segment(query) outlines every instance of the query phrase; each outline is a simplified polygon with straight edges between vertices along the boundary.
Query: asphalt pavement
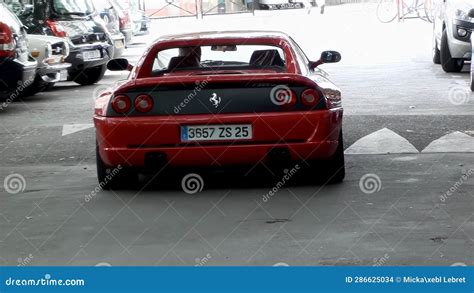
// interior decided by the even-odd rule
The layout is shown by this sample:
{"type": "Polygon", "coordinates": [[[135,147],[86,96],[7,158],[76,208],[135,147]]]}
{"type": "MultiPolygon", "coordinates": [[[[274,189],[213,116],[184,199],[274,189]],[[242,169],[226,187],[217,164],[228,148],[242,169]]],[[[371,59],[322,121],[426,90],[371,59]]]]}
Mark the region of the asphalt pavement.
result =
{"type": "Polygon", "coordinates": [[[82,87],[70,82],[59,83],[53,90],[2,107],[0,111],[0,181],[5,184],[8,179],[17,185],[0,185],[0,264],[11,265],[333,265],[474,265],[474,118],[474,97],[467,85],[469,74],[467,69],[458,74],[447,74],[431,62],[431,25],[420,20],[408,20],[402,23],[380,24],[375,17],[373,4],[328,6],[325,15],[303,10],[260,12],[255,15],[206,16],[202,19],[190,18],[158,20],[152,22],[152,34],[137,38],[124,56],[135,63],[151,41],[161,35],[195,30],[260,29],[282,30],[291,34],[313,60],[324,49],[338,49],[343,55],[342,63],[322,65],[342,91],[345,111],[344,132],[348,178],[341,184],[327,186],[311,182],[289,182],[273,196],[268,196],[280,179],[222,174],[203,175],[203,191],[192,195],[183,191],[180,178],[157,179],[137,190],[94,192],[98,185],[95,173],[94,131],[91,125],[95,94],[127,75],[108,72],[100,84],[82,87]]]}

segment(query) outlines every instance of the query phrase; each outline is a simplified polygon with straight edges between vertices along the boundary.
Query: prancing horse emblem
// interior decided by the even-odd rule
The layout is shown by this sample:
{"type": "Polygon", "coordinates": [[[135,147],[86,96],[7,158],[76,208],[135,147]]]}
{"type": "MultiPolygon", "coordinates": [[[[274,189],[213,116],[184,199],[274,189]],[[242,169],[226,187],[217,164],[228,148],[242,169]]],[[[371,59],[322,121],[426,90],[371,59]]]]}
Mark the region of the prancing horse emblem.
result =
{"type": "Polygon", "coordinates": [[[213,93],[212,97],[209,99],[211,103],[212,103],[215,108],[216,108],[220,105],[221,101],[221,97],[220,97],[215,93],[213,93]]]}

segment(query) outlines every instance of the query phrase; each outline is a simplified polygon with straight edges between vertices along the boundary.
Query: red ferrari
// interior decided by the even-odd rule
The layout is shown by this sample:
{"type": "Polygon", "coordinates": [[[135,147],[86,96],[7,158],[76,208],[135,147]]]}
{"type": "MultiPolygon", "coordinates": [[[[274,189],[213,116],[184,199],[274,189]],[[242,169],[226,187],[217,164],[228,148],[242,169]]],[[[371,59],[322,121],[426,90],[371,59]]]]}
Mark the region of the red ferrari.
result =
{"type": "Polygon", "coordinates": [[[155,41],[146,51],[136,66],[130,65],[126,59],[114,59],[108,63],[108,70],[131,70],[127,81],[97,98],[94,117],[97,139],[97,168],[99,182],[103,188],[113,188],[117,185],[136,181],[140,172],[146,170],[159,170],[165,167],[221,167],[234,165],[279,164],[296,164],[300,162],[324,171],[328,182],[341,182],[345,177],[343,148],[342,123],[343,112],[340,90],[327,78],[327,74],[317,67],[324,63],[338,62],[342,57],[336,51],[324,51],[318,61],[310,61],[292,38],[285,34],[277,32],[234,32],[211,32],[166,36],[155,41]]]}

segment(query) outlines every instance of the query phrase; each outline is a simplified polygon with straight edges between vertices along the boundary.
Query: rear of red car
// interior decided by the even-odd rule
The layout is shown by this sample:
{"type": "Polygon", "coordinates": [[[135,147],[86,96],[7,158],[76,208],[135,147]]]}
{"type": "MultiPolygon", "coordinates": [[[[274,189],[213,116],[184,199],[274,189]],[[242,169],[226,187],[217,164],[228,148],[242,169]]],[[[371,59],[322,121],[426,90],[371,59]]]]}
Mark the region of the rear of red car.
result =
{"type": "MultiPolygon", "coordinates": [[[[317,85],[313,80],[298,73],[296,68],[285,67],[282,71],[269,69],[261,70],[218,70],[206,68],[183,72],[171,72],[157,76],[140,76],[147,67],[148,61],[145,56],[140,67],[135,69],[131,76],[137,76],[111,93],[100,98],[96,104],[95,117],[99,155],[105,165],[110,167],[119,166],[158,169],[165,167],[199,167],[239,165],[254,165],[260,163],[285,163],[303,161],[328,160],[334,155],[339,145],[342,119],[342,108],[337,101],[328,99],[328,90],[317,85]]],[[[291,48],[286,47],[286,64],[293,64],[291,48]]]]}

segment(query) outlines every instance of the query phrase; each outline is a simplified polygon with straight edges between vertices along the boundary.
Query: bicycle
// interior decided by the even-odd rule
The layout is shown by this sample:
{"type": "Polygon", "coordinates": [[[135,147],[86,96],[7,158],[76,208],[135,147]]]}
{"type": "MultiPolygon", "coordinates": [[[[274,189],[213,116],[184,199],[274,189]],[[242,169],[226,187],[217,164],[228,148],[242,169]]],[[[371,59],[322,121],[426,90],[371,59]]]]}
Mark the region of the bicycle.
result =
{"type": "Polygon", "coordinates": [[[407,4],[405,0],[380,0],[378,4],[376,13],[379,20],[383,23],[388,23],[394,21],[397,17],[399,21],[400,20],[410,18],[419,18],[425,21],[429,22],[433,22],[433,11],[432,0],[411,0],[411,4],[407,4]],[[417,16],[410,16],[415,14],[417,16]]]}

